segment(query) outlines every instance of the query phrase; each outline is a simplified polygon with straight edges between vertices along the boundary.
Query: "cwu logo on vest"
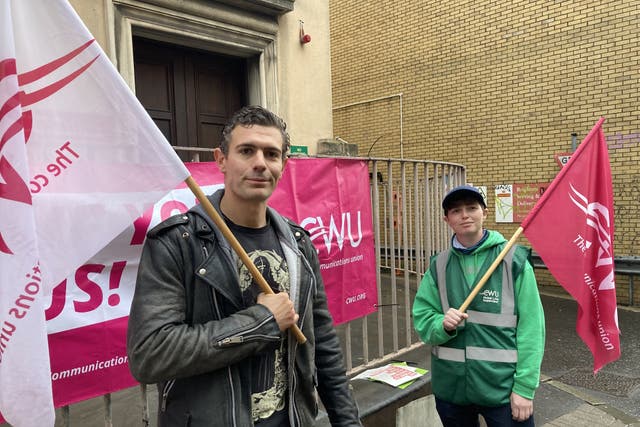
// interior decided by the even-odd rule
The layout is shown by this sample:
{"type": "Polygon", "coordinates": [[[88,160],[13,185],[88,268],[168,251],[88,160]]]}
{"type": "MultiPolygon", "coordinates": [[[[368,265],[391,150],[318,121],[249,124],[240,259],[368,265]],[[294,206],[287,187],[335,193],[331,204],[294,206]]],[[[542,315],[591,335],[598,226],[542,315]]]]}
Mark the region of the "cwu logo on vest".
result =
{"type": "Polygon", "coordinates": [[[479,293],[482,297],[482,302],[487,303],[491,303],[498,304],[500,300],[500,292],[496,290],[490,290],[486,289],[479,293]]]}

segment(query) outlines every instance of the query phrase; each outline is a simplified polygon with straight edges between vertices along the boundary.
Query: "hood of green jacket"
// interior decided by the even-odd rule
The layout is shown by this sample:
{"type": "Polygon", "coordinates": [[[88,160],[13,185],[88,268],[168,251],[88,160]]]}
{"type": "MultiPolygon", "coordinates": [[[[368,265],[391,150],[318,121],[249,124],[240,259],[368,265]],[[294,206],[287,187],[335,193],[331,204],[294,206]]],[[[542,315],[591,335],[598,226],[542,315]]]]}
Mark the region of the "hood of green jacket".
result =
{"type": "Polygon", "coordinates": [[[464,274],[468,286],[472,286],[476,281],[477,276],[492,248],[507,242],[503,235],[496,231],[488,230],[488,237],[476,249],[469,253],[464,253],[455,249],[451,251],[452,255],[457,257],[464,274]]]}

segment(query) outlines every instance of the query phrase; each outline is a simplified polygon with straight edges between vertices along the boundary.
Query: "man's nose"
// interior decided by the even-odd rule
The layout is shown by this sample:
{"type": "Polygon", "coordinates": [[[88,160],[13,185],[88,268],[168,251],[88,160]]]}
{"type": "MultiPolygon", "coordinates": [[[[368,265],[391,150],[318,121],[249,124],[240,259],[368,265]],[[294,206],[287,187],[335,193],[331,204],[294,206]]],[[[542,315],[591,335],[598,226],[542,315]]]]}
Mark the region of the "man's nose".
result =
{"type": "Polygon", "coordinates": [[[254,168],[258,168],[262,169],[266,168],[266,164],[264,152],[261,150],[256,150],[255,155],[253,160],[254,166],[254,168]]]}

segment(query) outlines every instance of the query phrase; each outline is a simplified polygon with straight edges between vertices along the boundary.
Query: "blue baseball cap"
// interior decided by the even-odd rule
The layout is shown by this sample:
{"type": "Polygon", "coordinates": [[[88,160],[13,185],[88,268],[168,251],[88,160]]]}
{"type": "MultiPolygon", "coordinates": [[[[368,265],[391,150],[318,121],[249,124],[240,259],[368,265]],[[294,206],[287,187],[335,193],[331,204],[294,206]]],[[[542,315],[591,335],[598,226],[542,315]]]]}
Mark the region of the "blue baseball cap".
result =
{"type": "Polygon", "coordinates": [[[481,193],[476,187],[469,185],[462,185],[454,188],[447,193],[442,202],[442,206],[445,212],[456,202],[463,199],[472,199],[477,201],[485,208],[487,207],[484,198],[481,193]]]}

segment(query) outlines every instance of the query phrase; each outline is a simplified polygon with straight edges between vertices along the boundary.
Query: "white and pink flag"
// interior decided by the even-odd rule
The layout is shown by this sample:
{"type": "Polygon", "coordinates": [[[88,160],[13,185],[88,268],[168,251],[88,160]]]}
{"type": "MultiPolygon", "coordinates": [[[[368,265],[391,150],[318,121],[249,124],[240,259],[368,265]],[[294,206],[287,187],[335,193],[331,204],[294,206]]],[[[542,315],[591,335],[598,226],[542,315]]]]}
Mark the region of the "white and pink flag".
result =
{"type": "Polygon", "coordinates": [[[54,425],[49,358],[43,308],[52,288],[101,249],[148,208],[189,175],[187,170],[66,0],[7,0],[0,3],[0,412],[14,427],[54,425]]]}
{"type": "Polygon", "coordinates": [[[617,360],[620,355],[620,349],[614,269],[613,239],[614,235],[613,194],[611,173],[606,141],[602,127],[603,117],[589,133],[566,165],[551,184],[521,225],[528,239],[558,282],[574,297],[578,304],[577,332],[593,354],[595,374],[607,363],[617,360]]]}

